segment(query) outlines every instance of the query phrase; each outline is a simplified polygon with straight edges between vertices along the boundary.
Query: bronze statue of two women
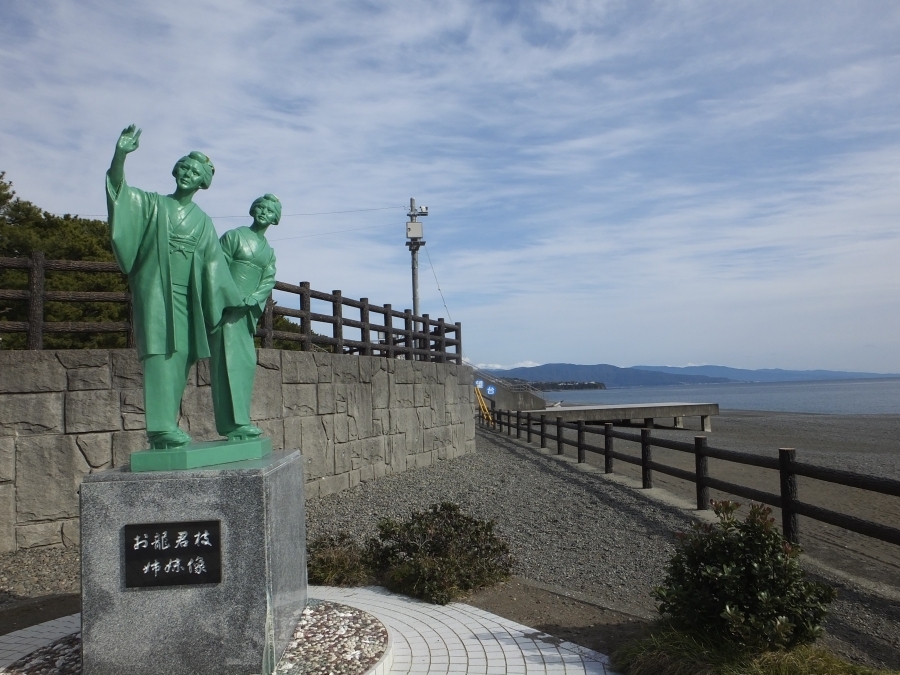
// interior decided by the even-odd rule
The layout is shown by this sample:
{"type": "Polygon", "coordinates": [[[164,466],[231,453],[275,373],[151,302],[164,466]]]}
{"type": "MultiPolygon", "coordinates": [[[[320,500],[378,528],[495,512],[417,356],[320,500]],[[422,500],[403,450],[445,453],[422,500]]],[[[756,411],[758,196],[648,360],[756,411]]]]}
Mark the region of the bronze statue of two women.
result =
{"type": "Polygon", "coordinates": [[[250,407],[256,364],[254,337],[257,323],[275,282],[275,254],[265,237],[266,229],[280,220],[281,203],[274,195],[266,194],[251,205],[252,226],[229,231],[219,240],[210,218],[192,201],[195,193],[210,186],[215,170],[207,155],[196,151],[178,160],[172,172],[177,186],[172,195],[162,195],[129,186],[124,179],[125,156],[138,148],[141,130],[132,125],[121,132],[107,177],[107,198],[112,247],[120,268],[128,276],[134,310],[134,331],[138,355],[144,371],[144,398],[147,433],[151,449],[172,449],[189,445],[191,437],[177,426],[180,406],[190,369],[198,360],[209,357],[214,408],[217,432],[233,441],[259,437],[262,431],[250,423],[250,407]]]}

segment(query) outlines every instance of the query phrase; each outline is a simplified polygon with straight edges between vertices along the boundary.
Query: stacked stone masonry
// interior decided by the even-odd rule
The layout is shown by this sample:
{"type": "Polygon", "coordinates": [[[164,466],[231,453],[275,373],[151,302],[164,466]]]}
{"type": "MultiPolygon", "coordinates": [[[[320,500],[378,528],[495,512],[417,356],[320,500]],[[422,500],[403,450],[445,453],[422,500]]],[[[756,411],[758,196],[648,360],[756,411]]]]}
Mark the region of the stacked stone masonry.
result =
{"type": "MultiPolygon", "coordinates": [[[[381,476],[450,459],[474,450],[474,389],[471,369],[465,366],[321,353],[259,349],[252,415],[253,421],[272,437],[274,449],[300,449],[306,461],[306,498],[334,493],[381,476]]],[[[141,369],[134,350],[0,351],[0,553],[37,546],[78,544],[78,489],[83,475],[127,464],[130,452],[146,449],[141,369]]],[[[202,360],[191,374],[181,408],[181,426],[196,440],[216,440],[207,362],[202,360]]]]}

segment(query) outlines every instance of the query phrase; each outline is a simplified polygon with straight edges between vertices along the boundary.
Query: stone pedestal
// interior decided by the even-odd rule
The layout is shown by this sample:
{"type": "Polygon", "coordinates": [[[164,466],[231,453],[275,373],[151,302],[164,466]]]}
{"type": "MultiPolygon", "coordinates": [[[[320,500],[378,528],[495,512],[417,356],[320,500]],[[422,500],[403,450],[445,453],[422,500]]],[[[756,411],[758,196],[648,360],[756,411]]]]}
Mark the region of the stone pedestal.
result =
{"type": "Polygon", "coordinates": [[[196,442],[175,449],[159,450],[148,449],[131,453],[130,459],[132,472],[185,470],[232,463],[245,460],[262,459],[272,453],[272,440],[266,436],[252,439],[230,441],[224,440],[205,442],[196,442]]]}
{"type": "Polygon", "coordinates": [[[298,450],[206,469],[133,473],[126,468],[85,476],[81,489],[82,638],[84,675],[247,675],[269,673],[286,647],[307,598],[303,460],[298,450]],[[207,573],[217,560],[221,563],[219,582],[207,573]],[[203,553],[203,574],[190,575],[198,570],[198,554],[203,553]],[[126,553],[129,558],[129,580],[126,586],[126,553]],[[162,579],[173,585],[137,585],[157,583],[162,579]]]}

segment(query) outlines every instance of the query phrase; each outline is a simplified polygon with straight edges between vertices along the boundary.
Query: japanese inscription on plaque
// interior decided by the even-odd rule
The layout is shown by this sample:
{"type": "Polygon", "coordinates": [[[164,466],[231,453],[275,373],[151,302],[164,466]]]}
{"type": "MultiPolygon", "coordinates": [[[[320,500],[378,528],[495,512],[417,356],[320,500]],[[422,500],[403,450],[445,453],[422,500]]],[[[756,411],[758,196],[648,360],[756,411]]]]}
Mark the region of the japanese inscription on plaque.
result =
{"type": "Polygon", "coordinates": [[[219,521],[195,521],[191,522],[126,525],[123,529],[124,540],[125,584],[127,588],[221,583],[221,542],[219,521]]]}

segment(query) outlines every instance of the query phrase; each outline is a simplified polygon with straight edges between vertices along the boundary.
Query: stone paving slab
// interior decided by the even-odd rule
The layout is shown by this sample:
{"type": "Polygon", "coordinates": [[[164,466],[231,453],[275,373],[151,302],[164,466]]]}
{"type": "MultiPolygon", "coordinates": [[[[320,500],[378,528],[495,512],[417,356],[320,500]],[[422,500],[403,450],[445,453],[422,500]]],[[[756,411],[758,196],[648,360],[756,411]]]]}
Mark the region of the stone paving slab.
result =
{"type": "Polygon", "coordinates": [[[390,632],[393,640],[393,664],[391,675],[417,675],[427,673],[433,675],[541,675],[616,675],[608,667],[608,658],[604,655],[568,642],[463,603],[451,603],[445,606],[435,605],[393,593],[379,587],[357,588],[341,588],[309,586],[310,597],[338,602],[365,610],[381,620],[390,632]]]}
{"type": "MultiPolygon", "coordinates": [[[[463,603],[451,603],[445,606],[435,605],[390,592],[380,587],[348,588],[309,586],[309,597],[353,606],[372,614],[386,626],[391,636],[393,656],[390,675],[617,675],[608,668],[608,657],[463,603]]],[[[80,614],[75,614],[0,636],[0,668],[53,641],[80,630],[80,614]]]]}
{"type": "Polygon", "coordinates": [[[61,638],[81,630],[80,614],[73,614],[13,632],[6,635],[0,636],[0,668],[4,668],[20,658],[36,650],[61,638]]]}

